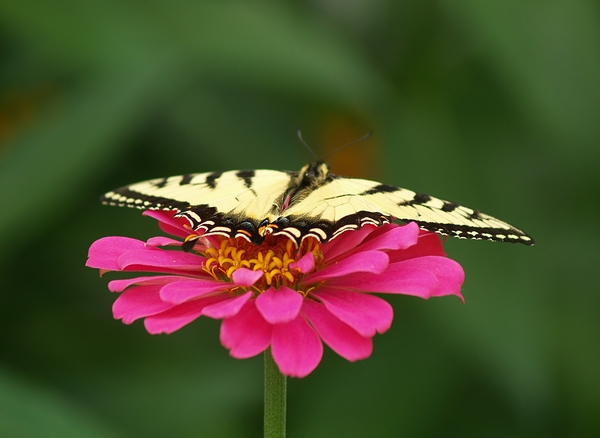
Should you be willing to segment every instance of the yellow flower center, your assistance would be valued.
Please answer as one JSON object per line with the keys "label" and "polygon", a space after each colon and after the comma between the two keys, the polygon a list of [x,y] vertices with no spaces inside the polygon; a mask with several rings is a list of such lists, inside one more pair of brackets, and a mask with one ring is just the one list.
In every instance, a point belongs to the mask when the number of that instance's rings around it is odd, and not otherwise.
{"label": "yellow flower center", "polygon": [[261,245],[253,244],[241,238],[222,238],[219,247],[209,247],[202,253],[207,259],[202,269],[217,280],[231,282],[233,273],[240,268],[245,268],[255,271],[262,270],[264,275],[251,288],[258,293],[265,291],[270,287],[278,288],[282,286],[286,286],[305,294],[311,290],[301,291],[298,284],[300,280],[306,273],[302,273],[299,268],[290,268],[291,264],[298,261],[308,252],[312,252],[316,266],[324,259],[318,241],[314,239],[306,239],[300,248],[296,248],[291,240],[283,236],[267,236]]}

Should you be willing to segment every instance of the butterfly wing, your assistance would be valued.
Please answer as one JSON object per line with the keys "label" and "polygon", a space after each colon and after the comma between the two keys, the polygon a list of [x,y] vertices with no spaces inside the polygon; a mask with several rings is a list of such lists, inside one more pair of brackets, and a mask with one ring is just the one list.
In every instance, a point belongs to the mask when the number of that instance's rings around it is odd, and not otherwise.
{"label": "butterfly wing", "polygon": [[396,219],[406,222],[413,221],[425,230],[461,238],[516,242],[532,245],[535,241],[524,232],[498,219],[469,208],[413,191],[368,180],[340,177],[329,172],[326,164],[317,162],[309,165],[299,172],[285,172],[269,170],[247,170],[190,174],[151,180],[123,187],[103,195],[102,200],[106,204],[147,209],[175,210],[178,216],[188,218],[193,230],[203,230],[206,235],[217,234],[232,237],[241,237],[259,243],[266,234],[285,235],[299,244],[306,236],[312,236],[325,243],[346,231],[358,229],[367,224],[378,226]]}
{"label": "butterfly wing", "polygon": [[175,210],[178,216],[186,217],[191,223],[194,230],[203,229],[208,234],[218,234],[235,237],[238,231],[242,229],[242,237],[248,237],[248,233],[254,234],[261,221],[271,216],[271,211],[297,172],[285,172],[269,170],[242,170],[234,171],[191,174],[155,179],[134,184],[106,193],[101,199],[104,204],[132,207],[147,210]]}
{"label": "butterfly wing", "polygon": [[366,223],[380,224],[395,219],[405,222],[414,221],[423,229],[437,233],[461,238],[516,242],[532,245],[535,241],[524,232],[502,221],[473,209],[409,190],[368,180],[338,177],[332,174],[332,179],[326,184],[309,194],[301,203],[292,207],[284,213],[297,221],[302,218],[307,222],[315,224],[325,223],[330,225],[319,225],[320,233],[316,230],[312,230],[313,235],[321,235],[322,240],[330,240],[345,231],[359,228]]}

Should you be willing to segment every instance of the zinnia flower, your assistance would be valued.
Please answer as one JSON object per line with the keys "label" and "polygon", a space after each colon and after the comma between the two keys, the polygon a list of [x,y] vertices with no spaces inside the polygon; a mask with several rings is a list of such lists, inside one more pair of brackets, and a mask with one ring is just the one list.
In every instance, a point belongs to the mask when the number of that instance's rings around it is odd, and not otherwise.
{"label": "zinnia flower", "polygon": [[274,360],[284,375],[303,378],[316,368],[323,354],[323,342],[339,355],[352,362],[371,356],[373,335],[389,330],[394,313],[390,303],[370,293],[396,293],[426,298],[453,294],[462,299],[460,290],[464,277],[461,265],[445,256],[438,235],[422,232],[414,222],[404,225],[365,226],[358,230],[345,232],[329,243],[321,244],[312,238],[306,239],[298,249],[286,236],[267,236],[260,245],[228,237],[192,235],[186,220],[173,217],[173,211],[145,211],[145,215],[155,218],[163,230],[194,245],[191,252],[181,251],[182,241],[164,237],[152,237],[147,242],[125,237],[105,237],[94,242],[90,248],[87,266],[100,269],[101,274],[108,271],[144,272],[153,274],[108,282],[109,291],[121,293],[113,305],[113,316],[127,324],[143,317],[146,331],[153,334],[174,332],[202,315],[221,320],[220,340],[234,358],[250,358],[271,347]]}

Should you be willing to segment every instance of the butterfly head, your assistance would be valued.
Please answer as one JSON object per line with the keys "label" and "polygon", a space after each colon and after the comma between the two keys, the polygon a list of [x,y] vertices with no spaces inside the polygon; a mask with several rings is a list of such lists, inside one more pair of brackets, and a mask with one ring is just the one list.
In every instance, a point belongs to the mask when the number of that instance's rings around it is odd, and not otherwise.
{"label": "butterfly head", "polygon": [[298,177],[300,181],[300,187],[313,187],[315,188],[321,185],[325,182],[330,173],[329,165],[322,161],[315,161],[303,167],[300,171]]}
{"label": "butterfly head", "polygon": [[303,167],[291,181],[287,189],[281,198],[281,201],[274,204],[274,211],[281,213],[292,205],[301,201],[312,192],[327,182],[331,175],[329,171],[329,167],[324,161],[315,161]]}

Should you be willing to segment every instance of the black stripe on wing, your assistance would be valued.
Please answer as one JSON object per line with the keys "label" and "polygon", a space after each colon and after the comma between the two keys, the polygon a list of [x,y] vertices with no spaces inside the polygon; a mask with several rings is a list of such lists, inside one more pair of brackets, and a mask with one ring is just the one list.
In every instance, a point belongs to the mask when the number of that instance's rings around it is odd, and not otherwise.
{"label": "black stripe on wing", "polygon": [[[423,229],[440,234],[466,239],[499,241],[505,242],[521,243],[532,246],[535,242],[533,238],[522,231],[508,224],[504,227],[483,226],[473,221],[485,221],[492,220],[498,222],[502,222],[492,217],[488,217],[477,210],[473,210],[456,203],[435,198],[423,193],[411,192],[415,194],[409,199],[405,199],[397,203],[397,207],[425,207],[433,213],[437,212],[452,213],[459,209],[458,214],[467,222],[471,221],[473,225],[431,220],[424,220],[426,215],[421,219],[416,219],[412,217],[404,218],[399,215],[395,218],[404,222],[414,221]],[[365,196],[390,193],[388,194],[407,192],[408,190],[385,184],[379,184],[365,191],[358,196]],[[422,216],[422,212],[417,215]]]}
{"label": "black stripe on wing", "polygon": [[130,190],[126,187],[107,193],[99,198],[103,204],[114,206],[123,206],[141,209],[143,210],[154,209],[185,211],[190,208],[190,203],[179,201],[169,198],[144,194]]}
{"label": "black stripe on wing", "polygon": [[277,235],[284,235],[294,240],[298,246],[306,236],[311,236],[323,243],[325,243],[337,237],[344,232],[359,229],[368,224],[376,226],[380,226],[391,221],[391,217],[382,214],[378,212],[366,211],[359,211],[357,213],[345,216],[334,222],[325,219],[295,216],[281,217],[277,219],[274,223],[279,229],[272,234]]}
{"label": "black stripe on wing", "polygon": [[411,220],[418,224],[423,229],[439,234],[446,235],[463,239],[486,240],[502,242],[521,243],[528,245],[534,245],[534,239],[525,233],[515,228],[507,229],[484,227],[473,227],[461,225],[440,223],[433,223],[416,220]]}

